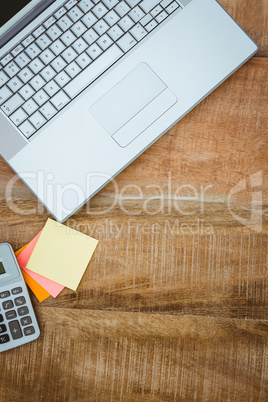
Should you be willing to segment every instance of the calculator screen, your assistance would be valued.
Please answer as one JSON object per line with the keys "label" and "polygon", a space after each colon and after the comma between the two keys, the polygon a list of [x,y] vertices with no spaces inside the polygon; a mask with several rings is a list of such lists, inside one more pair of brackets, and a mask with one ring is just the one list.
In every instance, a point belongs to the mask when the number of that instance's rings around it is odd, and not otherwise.
{"label": "calculator screen", "polygon": [[3,266],[2,262],[0,262],[0,275],[3,274],[7,273],[6,272],[4,268],[4,264]]}

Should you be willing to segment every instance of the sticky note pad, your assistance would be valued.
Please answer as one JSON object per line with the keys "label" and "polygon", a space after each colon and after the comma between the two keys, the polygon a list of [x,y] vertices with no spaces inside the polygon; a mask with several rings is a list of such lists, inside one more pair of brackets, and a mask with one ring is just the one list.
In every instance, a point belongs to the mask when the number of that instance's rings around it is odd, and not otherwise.
{"label": "sticky note pad", "polygon": [[26,267],[34,249],[35,249],[37,243],[41,235],[42,231],[27,245],[26,245],[17,257],[17,260],[21,269],[27,274],[27,280],[26,282],[31,288],[39,300],[40,293],[37,289],[34,291],[31,286],[32,281],[28,281],[29,277],[30,277],[42,287],[46,291],[55,298],[65,287],[40,275],[26,268]]}
{"label": "sticky note pad", "polygon": [[[24,278],[25,281],[30,288],[33,292],[39,301],[40,302],[41,302],[48,298],[51,295],[45,289],[25,272],[22,269],[22,274]],[[20,249],[15,253],[16,257],[18,257],[21,253],[28,245],[27,243],[25,246]]]}
{"label": "sticky note pad", "polygon": [[76,290],[99,241],[66,226],[50,219],[49,218],[32,253],[26,268],[34,272],[71,289]]}

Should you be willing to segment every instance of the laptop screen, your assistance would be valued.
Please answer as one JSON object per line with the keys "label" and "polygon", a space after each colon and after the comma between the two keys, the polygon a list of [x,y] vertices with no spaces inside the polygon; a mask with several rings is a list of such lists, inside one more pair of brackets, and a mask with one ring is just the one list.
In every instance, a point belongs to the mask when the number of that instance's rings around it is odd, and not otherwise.
{"label": "laptop screen", "polygon": [[14,0],[10,2],[8,2],[8,7],[5,7],[3,10],[0,15],[0,27],[2,27],[4,25],[13,17],[20,11],[28,4],[32,1],[30,0]]}

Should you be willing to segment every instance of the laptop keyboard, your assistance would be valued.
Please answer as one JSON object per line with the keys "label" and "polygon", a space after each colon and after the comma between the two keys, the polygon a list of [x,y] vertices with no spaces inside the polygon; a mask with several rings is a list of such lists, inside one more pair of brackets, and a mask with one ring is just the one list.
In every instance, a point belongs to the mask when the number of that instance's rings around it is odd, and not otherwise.
{"label": "laptop keyboard", "polygon": [[41,127],[52,118],[107,69],[144,38],[163,21],[176,10],[182,9],[179,3],[173,0],[128,0],[124,1],[114,0],[69,0],[19,44],[0,60],[0,105],[1,109],[19,129],[26,138],[30,138]]}

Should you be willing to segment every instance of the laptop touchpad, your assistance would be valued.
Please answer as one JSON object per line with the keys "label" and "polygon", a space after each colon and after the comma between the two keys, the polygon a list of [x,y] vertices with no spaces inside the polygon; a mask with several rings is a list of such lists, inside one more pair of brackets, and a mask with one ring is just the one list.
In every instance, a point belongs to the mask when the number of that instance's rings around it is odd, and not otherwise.
{"label": "laptop touchpad", "polygon": [[90,112],[109,134],[120,146],[125,147],[155,121],[173,105],[177,102],[177,97],[171,92],[163,82],[146,63],[141,63],[110,90],[91,107]]}

